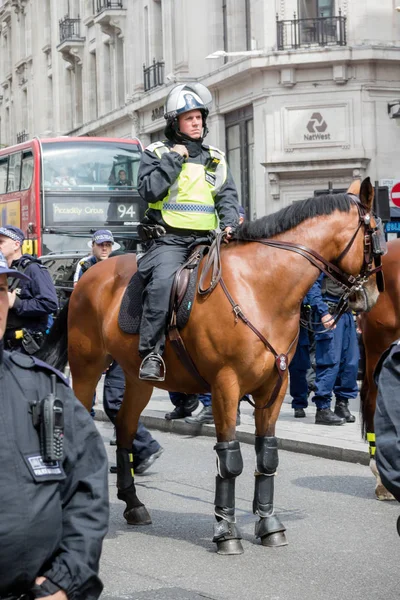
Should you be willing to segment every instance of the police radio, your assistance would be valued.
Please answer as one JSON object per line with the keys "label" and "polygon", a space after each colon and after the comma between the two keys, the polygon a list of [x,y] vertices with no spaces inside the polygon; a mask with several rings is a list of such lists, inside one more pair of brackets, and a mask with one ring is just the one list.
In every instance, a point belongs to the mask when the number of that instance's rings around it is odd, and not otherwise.
{"label": "police radio", "polygon": [[51,390],[50,394],[40,401],[33,405],[33,422],[35,426],[39,428],[39,434],[41,454],[44,462],[54,462],[63,458],[64,421],[63,404],[61,400],[56,397],[56,375],[51,374]]}

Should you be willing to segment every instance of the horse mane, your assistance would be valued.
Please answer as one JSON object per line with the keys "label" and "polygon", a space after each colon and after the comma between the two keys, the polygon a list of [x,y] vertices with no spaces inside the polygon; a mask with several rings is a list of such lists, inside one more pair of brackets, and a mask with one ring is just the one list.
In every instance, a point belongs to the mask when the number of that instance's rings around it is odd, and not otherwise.
{"label": "horse mane", "polygon": [[315,217],[332,214],[336,210],[343,212],[349,212],[352,204],[352,199],[348,194],[342,193],[336,194],[328,194],[309,198],[301,201],[295,202],[288,206],[270,215],[265,216],[253,221],[245,221],[236,229],[235,238],[238,240],[248,240],[265,238],[269,238],[285,232],[295,227],[304,221]]}

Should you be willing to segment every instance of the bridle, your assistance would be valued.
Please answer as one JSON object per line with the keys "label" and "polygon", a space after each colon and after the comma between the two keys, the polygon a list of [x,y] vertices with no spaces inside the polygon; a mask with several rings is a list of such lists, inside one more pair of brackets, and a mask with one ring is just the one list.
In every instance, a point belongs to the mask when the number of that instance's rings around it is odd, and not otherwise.
{"label": "bridle", "polygon": [[[381,223],[379,219],[376,219],[376,226],[371,226],[371,214],[368,208],[359,202],[355,197],[351,196],[351,201],[356,205],[359,215],[359,220],[358,225],[352,237],[344,249],[334,262],[328,261],[315,251],[303,245],[284,241],[264,239],[252,240],[258,243],[269,246],[295,252],[303,256],[315,266],[343,289],[343,294],[346,300],[363,286],[371,275],[380,273],[381,277],[381,283],[384,287],[381,258],[386,249],[381,239]],[[358,275],[354,276],[345,272],[338,266],[341,261],[348,253],[352,247],[356,239],[361,227],[364,227],[364,244],[363,263]],[[379,290],[383,292],[383,287]],[[374,262],[375,268],[372,267]]]}
{"label": "bridle", "polygon": [[[371,225],[371,213],[368,207],[361,203],[356,196],[349,194],[351,202],[358,208],[359,219],[357,227],[352,237],[344,249],[334,262],[328,261],[315,251],[301,244],[269,239],[250,239],[240,238],[240,241],[260,243],[267,246],[294,252],[304,257],[328,277],[341,287],[343,293],[338,303],[335,322],[340,318],[341,314],[347,310],[349,297],[356,292],[362,290],[363,286],[371,275],[376,274],[379,292],[384,290],[384,282],[382,270],[381,257],[387,251],[380,219],[375,218],[376,226]],[[252,400],[248,402],[255,408],[262,409],[269,408],[273,404],[279,393],[288,364],[288,354],[298,338],[298,332],[286,353],[278,354],[272,346],[244,314],[241,308],[234,300],[230,294],[222,278],[220,258],[220,247],[225,233],[218,234],[211,247],[199,280],[198,291],[199,295],[208,295],[220,283],[235,315],[235,321],[241,319],[257,336],[271,352],[274,356],[279,377],[268,402],[262,407],[256,407]],[[363,247],[363,262],[359,274],[354,276],[343,271],[338,265],[351,249],[362,226],[364,228]],[[211,282],[207,288],[202,287],[207,275],[212,268]]]}

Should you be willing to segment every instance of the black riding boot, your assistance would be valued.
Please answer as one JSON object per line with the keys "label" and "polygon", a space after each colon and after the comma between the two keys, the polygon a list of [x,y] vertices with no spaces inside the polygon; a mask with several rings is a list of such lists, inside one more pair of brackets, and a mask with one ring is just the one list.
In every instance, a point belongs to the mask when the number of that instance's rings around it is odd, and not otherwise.
{"label": "black riding boot", "polygon": [[165,368],[165,364],[160,354],[152,353],[143,359],[139,369],[139,379],[143,380],[156,381],[164,381],[166,369]]}

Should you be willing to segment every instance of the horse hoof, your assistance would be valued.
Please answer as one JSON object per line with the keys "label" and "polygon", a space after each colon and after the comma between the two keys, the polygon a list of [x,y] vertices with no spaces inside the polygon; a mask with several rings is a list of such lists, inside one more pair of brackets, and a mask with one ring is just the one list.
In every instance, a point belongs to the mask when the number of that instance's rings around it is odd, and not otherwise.
{"label": "horse hoof", "polygon": [[263,536],[261,539],[261,545],[268,547],[276,547],[288,545],[288,543],[284,531],[278,531],[280,532],[275,532],[268,535]]}
{"label": "horse hoof", "polygon": [[150,515],[145,506],[141,506],[133,508],[124,510],[124,516],[128,524],[137,526],[142,525],[148,525],[152,523]]}
{"label": "horse hoof", "polygon": [[385,488],[383,484],[376,486],[375,493],[377,500],[382,501],[390,501],[395,500],[394,496]]}
{"label": "horse hoof", "polygon": [[227,539],[229,540],[224,540],[217,542],[217,553],[221,555],[238,555],[243,554],[244,550],[241,541],[238,539]]}

